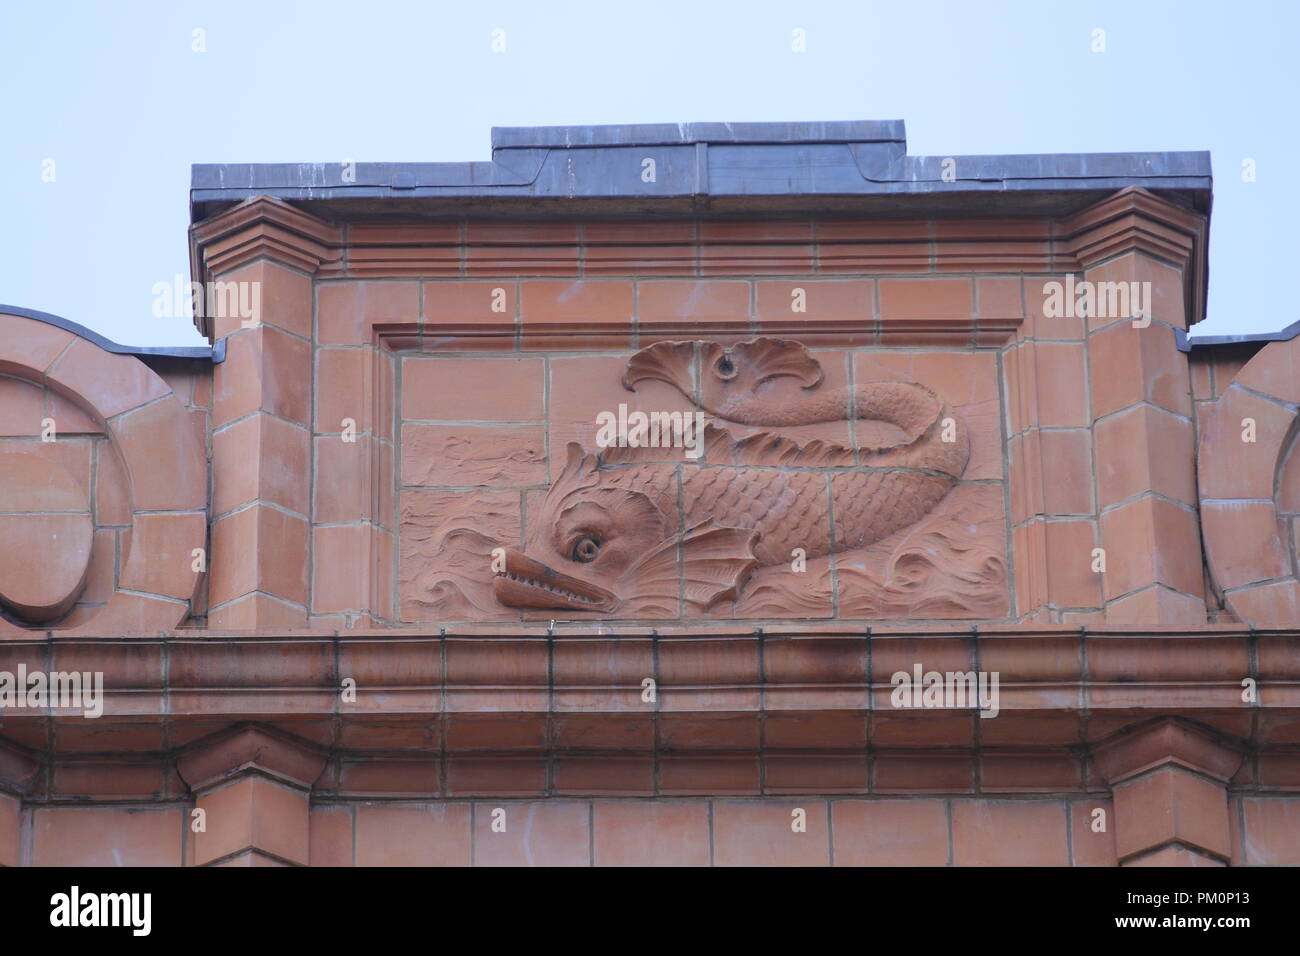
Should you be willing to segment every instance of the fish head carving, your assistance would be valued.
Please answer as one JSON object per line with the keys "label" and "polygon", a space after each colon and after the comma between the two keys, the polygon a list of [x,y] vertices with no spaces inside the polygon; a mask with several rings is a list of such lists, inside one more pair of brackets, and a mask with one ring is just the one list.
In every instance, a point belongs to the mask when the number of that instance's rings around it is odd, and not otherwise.
{"label": "fish head carving", "polygon": [[658,544],[671,534],[668,519],[645,493],[602,483],[596,457],[584,454],[579,444],[569,443],[565,467],[548,492],[538,512],[531,518],[526,554],[508,551],[504,570],[498,572],[493,585],[498,599],[509,606],[610,612],[621,602],[617,589],[629,571],[645,554],[647,548]]}
{"label": "fish head carving", "polygon": [[620,610],[674,607],[684,590],[686,600],[705,606],[736,593],[756,563],[753,554],[757,533],[702,525],[678,536],[676,513],[670,517],[650,495],[619,484],[628,473],[617,468],[601,470],[597,457],[585,454],[577,443],[569,443],[567,463],[531,520],[526,553],[508,549],[494,576],[493,593],[502,604],[525,609],[554,609],[608,614]]}

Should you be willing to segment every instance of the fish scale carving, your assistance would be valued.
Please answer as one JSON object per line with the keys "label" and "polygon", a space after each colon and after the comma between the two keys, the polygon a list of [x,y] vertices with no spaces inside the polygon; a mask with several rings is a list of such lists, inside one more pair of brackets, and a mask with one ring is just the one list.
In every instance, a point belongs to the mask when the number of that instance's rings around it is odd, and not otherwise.
{"label": "fish scale carving", "polygon": [[828,504],[824,472],[783,472],[765,469],[725,468],[708,468],[684,479],[684,500],[688,502],[687,524],[695,524],[710,518],[724,526],[759,530],[760,536],[756,556],[762,565],[774,564],[787,559],[792,547],[809,547],[808,556],[829,553],[828,526]]}
{"label": "fish scale carving", "polygon": [[679,523],[676,518],[678,496],[676,467],[668,465],[651,465],[611,470],[609,481],[610,486],[635,491],[644,494],[651,499],[662,513],[670,519],[672,527],[678,527]]}
{"label": "fish scale carving", "polygon": [[832,477],[832,501],[837,550],[848,550],[865,546],[885,536],[881,531],[885,528],[905,527],[918,521],[933,507],[933,502],[951,487],[952,482],[940,476],[914,472],[841,473]]}

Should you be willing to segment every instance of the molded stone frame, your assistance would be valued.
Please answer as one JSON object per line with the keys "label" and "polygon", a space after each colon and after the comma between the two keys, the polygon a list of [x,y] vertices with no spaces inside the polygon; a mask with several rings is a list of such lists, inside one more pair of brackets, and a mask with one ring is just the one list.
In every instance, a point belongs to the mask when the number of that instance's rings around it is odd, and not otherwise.
{"label": "molded stone frame", "polygon": [[[417,490],[420,480],[405,478],[411,429],[443,430],[447,424],[404,423],[402,406],[430,405],[431,386],[440,387],[438,375],[421,370],[421,391],[414,392],[414,366],[460,368],[451,381],[473,381],[462,369],[479,365],[479,381],[495,374],[492,363],[513,358],[539,366],[549,357],[549,414],[465,414],[465,419],[541,419],[517,424],[519,434],[535,427],[549,436],[549,457],[536,464],[553,482],[563,469],[565,448],[570,440],[593,452],[594,425],[575,424],[574,401],[560,402],[555,396],[569,394],[559,383],[569,383],[591,409],[616,408],[621,401],[646,410],[670,408],[681,398],[669,384],[645,382],[634,392],[621,384],[622,369],[637,346],[674,340],[706,340],[731,346],[767,332],[717,326],[712,319],[670,331],[660,326],[652,335],[629,317],[633,282],[608,283],[626,287],[626,297],[605,296],[627,305],[594,310],[583,325],[582,340],[601,344],[575,346],[576,335],[568,322],[530,329],[528,317],[578,296],[589,281],[514,282],[431,280],[422,284],[425,321],[418,326],[391,324],[375,331],[377,350],[390,343],[401,373],[394,380],[402,392],[393,398],[396,465],[378,497],[392,493],[406,514],[407,501],[446,495],[445,510],[449,519],[462,520],[469,495],[443,489]],[[892,331],[897,349],[871,349],[878,331],[831,330],[788,323],[784,332],[825,363],[826,380],[835,386],[880,381],[915,381],[948,395],[971,432],[972,460],[958,489],[926,521],[936,518],[955,523],[954,514],[979,515],[980,533],[1006,567],[1002,409],[996,344],[975,350],[976,322],[967,313],[963,319],[947,315]],[[908,614],[877,612],[869,602],[876,597],[867,574],[885,567],[891,543],[877,550],[860,549],[853,561],[800,580],[801,588],[756,582],[754,600],[748,591],[701,611],[684,607],[675,613],[610,615],[614,619],[770,620],[777,617],[864,619],[903,618]],[[486,597],[483,604],[472,598],[412,613],[407,589],[409,564],[431,566],[428,552],[413,557],[405,526],[396,565],[397,619],[406,626],[435,623],[538,620],[558,617],[555,611],[515,609]],[[519,487],[512,478],[483,484],[481,502],[500,546],[517,547],[514,532],[495,528],[512,514],[514,522],[536,514],[546,487],[521,489],[529,504],[518,508]],[[748,314],[748,283],[732,280],[673,280],[636,280],[642,308],[651,295],[698,301],[719,293],[719,287],[739,286],[745,294],[736,308],[742,318]],[[835,286],[855,285],[863,303],[872,301],[872,282],[797,280],[758,281],[759,300],[770,293],[788,312],[791,286],[807,287],[808,301],[815,304]],[[965,613],[952,608],[909,616],[936,619],[1007,620],[1011,600],[1009,574],[994,597],[981,593],[978,608]],[[490,292],[503,287],[522,314],[513,325],[489,314]],[[786,428],[788,437],[848,441],[812,424],[803,432]],[[970,279],[943,279],[933,287],[961,286],[968,302],[974,290]],[[863,436],[867,421],[824,423]],[[460,419],[459,414],[412,415],[404,418]],[[448,559],[456,569],[469,566],[460,552]],[[912,290],[914,301],[929,302],[924,290]],[[916,532],[935,531],[935,525],[918,522]],[[504,381],[499,391],[509,396],[511,389]],[[502,497],[515,496],[514,510]],[[483,431],[470,422],[466,432]],[[1002,317],[1013,328],[1015,317]],[[960,333],[960,346],[949,338]],[[436,453],[423,460],[439,461]]]}
{"label": "molded stone frame", "polygon": [[1269,343],[1244,365],[1216,401],[1202,408],[1198,453],[1200,507],[1206,558],[1213,582],[1227,606],[1241,621],[1262,627],[1291,625],[1300,613],[1300,584],[1295,541],[1300,529],[1300,458],[1296,457],[1297,409],[1300,398],[1300,338]]}
{"label": "molded stone frame", "polygon": [[[207,461],[188,416],[167,382],[136,357],[111,353],[68,330],[22,316],[0,315],[0,371],[58,392],[103,426],[126,469],[131,495],[131,539],[129,555],[123,560],[121,580],[107,605],[82,625],[58,631],[59,635],[156,633],[176,627],[190,615],[204,572],[195,570],[195,551],[206,551]],[[25,633],[22,629],[0,622],[0,629]]]}
{"label": "molded stone frame", "polygon": [[[221,628],[389,626],[398,622],[396,406],[402,352],[512,350],[528,347],[619,348],[716,332],[728,342],[764,334],[809,336],[816,344],[995,350],[1009,341],[1023,320],[1018,278],[991,284],[971,276],[940,275],[931,267],[940,258],[953,260],[947,271],[1016,270],[1026,254],[1035,262],[1054,260],[1057,248],[1046,220],[1026,226],[1034,238],[1032,254],[999,234],[997,222],[952,224],[938,239],[910,231],[901,247],[862,223],[511,223],[331,224],[265,196],[251,198],[193,227],[194,275],[206,280],[259,279],[272,291],[261,329],[244,329],[218,318],[205,331],[226,341],[226,360],[215,369],[212,626]],[[230,498],[221,460],[237,429],[249,430],[249,416],[263,422],[260,436],[243,459],[258,468],[301,454],[299,444],[309,440],[310,502],[287,503],[262,483]],[[928,276],[854,279],[817,275],[820,255],[828,271],[894,271],[893,254],[904,253]],[[281,401],[293,369],[310,397],[310,414]],[[791,320],[788,295],[791,285],[808,286],[809,312]],[[503,315],[468,296],[502,287],[508,303]],[[610,306],[610,293],[632,302],[634,284],[646,290],[639,313]],[[276,540],[276,559],[239,557],[260,551],[251,542],[268,536]],[[260,398],[227,412],[222,397],[260,389]],[[341,425],[350,418],[357,445],[345,447]],[[711,305],[702,314],[696,307],[700,290]],[[968,255],[977,263],[955,268]]]}

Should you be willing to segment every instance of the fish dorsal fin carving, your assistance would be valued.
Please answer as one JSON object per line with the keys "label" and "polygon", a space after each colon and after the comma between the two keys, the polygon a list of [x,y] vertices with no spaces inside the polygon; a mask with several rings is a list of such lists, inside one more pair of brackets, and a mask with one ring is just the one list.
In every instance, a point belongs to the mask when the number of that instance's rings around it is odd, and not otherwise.
{"label": "fish dorsal fin carving", "polygon": [[[793,440],[770,432],[757,432],[739,440],[725,429],[706,422],[703,435],[704,459],[713,464],[760,465],[770,466],[789,465],[812,467],[851,467],[855,465],[854,450],[848,446],[816,439],[801,445]],[[674,464],[684,459],[688,462],[693,460],[690,455],[684,455],[681,447],[611,446],[601,450],[598,463],[602,466],[645,464]]]}
{"label": "fish dorsal fin carving", "polygon": [[[655,464],[674,464],[686,457],[683,450],[684,444],[665,443],[658,446],[641,445],[629,446],[612,445],[602,449],[598,460],[601,465]],[[698,440],[691,436],[692,443]],[[694,419],[690,428],[694,430]],[[707,425],[704,432],[707,436]]]}
{"label": "fish dorsal fin carving", "polygon": [[851,448],[817,439],[801,445],[790,439],[770,432],[759,432],[739,440],[726,430],[706,424],[705,433],[705,452],[707,460],[712,464],[727,463],[742,465],[797,465],[815,467],[854,466],[854,453]]}
{"label": "fish dorsal fin carving", "polygon": [[635,603],[658,599],[657,603],[676,600],[680,589],[686,602],[705,609],[722,600],[733,599],[758,563],[753,551],[760,535],[758,531],[723,527],[710,519],[687,530],[679,539],[675,536],[667,538],[649,552],[627,572],[624,579],[634,583],[635,593],[630,599]]}
{"label": "fish dorsal fin carving", "polygon": [[599,481],[597,457],[586,453],[578,442],[568,442],[566,448],[566,461],[560,473],[555,479],[537,514],[530,517],[528,536],[530,540],[540,533],[544,535],[567,505],[567,500],[572,494],[594,487]]}
{"label": "fish dorsal fin carving", "polygon": [[569,441],[566,446],[566,462],[560,475],[556,480],[556,484],[573,484],[577,487],[584,487],[595,483],[598,460],[596,456],[588,455],[577,441]]}

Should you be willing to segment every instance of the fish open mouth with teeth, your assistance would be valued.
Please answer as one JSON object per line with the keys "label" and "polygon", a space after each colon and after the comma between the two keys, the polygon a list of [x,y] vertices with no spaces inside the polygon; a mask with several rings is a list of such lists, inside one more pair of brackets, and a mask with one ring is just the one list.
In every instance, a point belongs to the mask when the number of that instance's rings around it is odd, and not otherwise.
{"label": "fish open mouth with teeth", "polygon": [[[798,343],[758,337],[728,348],[714,342],[660,342],[636,353],[628,362],[623,384],[632,391],[640,381],[657,380],[671,384],[718,422],[766,428],[741,440],[713,424],[705,428],[703,458],[684,462],[662,448],[612,447],[596,457],[570,442],[565,465],[531,519],[525,551],[510,549],[494,567],[493,592],[498,602],[515,608],[640,617],[677,616],[685,604],[703,609],[738,595],[753,570],[790,561],[792,549],[802,549],[808,559],[865,547],[924,518],[960,479],[969,457],[969,439],[949,408],[927,388],[916,383],[878,382],[823,390],[820,364]],[[869,447],[853,448],[817,440],[799,444],[774,430],[849,418],[889,422],[898,438]],[[773,396],[765,383],[793,376],[803,389],[798,401]]]}
{"label": "fish open mouth with teeth", "polygon": [[605,612],[612,611],[618,602],[614,593],[554,569],[519,552],[507,551],[503,568],[494,579],[494,592],[501,602],[513,606]]}

